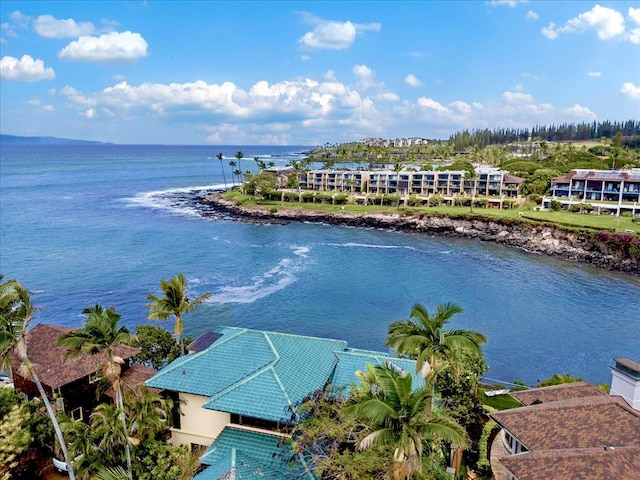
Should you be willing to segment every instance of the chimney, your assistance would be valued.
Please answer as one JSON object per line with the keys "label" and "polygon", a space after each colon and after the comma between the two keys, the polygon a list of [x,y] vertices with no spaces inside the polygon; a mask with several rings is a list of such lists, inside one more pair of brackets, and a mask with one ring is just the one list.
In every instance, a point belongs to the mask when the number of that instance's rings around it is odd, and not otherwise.
{"label": "chimney", "polygon": [[615,366],[612,367],[612,380],[610,394],[620,396],[633,408],[640,411],[640,363],[634,361],[626,358],[615,358]]}

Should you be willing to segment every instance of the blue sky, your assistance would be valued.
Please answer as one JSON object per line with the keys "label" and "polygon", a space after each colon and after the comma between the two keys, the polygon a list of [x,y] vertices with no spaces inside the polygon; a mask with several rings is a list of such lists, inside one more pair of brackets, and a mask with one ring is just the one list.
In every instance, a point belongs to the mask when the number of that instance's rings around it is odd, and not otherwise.
{"label": "blue sky", "polygon": [[391,138],[404,137],[446,138],[457,130],[482,128],[527,127],[539,124],[640,118],[640,4],[636,2],[529,1],[295,2],[82,1],[47,2],[2,0],[0,7],[0,131],[5,134],[90,139],[119,143],[319,145],[375,137]]}

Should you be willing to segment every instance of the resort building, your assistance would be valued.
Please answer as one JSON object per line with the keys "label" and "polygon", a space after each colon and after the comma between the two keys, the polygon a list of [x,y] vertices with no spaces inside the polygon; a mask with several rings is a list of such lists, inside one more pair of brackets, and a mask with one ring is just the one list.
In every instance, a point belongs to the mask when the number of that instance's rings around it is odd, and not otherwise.
{"label": "resort building", "polygon": [[550,202],[554,200],[560,202],[563,208],[567,209],[576,204],[589,204],[594,208],[596,213],[609,213],[620,215],[625,212],[630,212],[635,216],[640,216],[640,168],[628,170],[596,170],[576,169],[563,176],[554,178],[551,182],[551,195],[543,198],[542,204],[543,208],[549,208]]}
{"label": "resort building", "polygon": [[492,167],[477,168],[475,178],[465,178],[466,172],[462,171],[402,171],[398,172],[387,170],[361,171],[333,170],[314,170],[307,173],[306,189],[320,191],[335,191],[351,193],[413,195],[426,198],[432,195],[439,195],[445,197],[454,197],[458,195],[468,195],[501,198],[517,198],[520,194],[520,187],[524,179],[510,175],[508,172]]}
{"label": "resort building", "polygon": [[173,444],[207,448],[200,462],[208,466],[195,480],[219,479],[233,471],[241,478],[286,478],[292,474],[305,478],[314,478],[311,474],[304,474],[304,464],[299,462],[292,470],[290,460],[294,453],[281,441],[287,437],[286,426],[297,418],[296,406],[309,395],[330,385],[339,388],[358,381],[356,372],[365,371],[367,364],[387,363],[414,376],[414,386],[419,387],[425,384],[423,378],[415,373],[415,361],[395,358],[383,353],[348,348],[345,341],[231,327],[224,327],[191,345],[189,354],[174,361],[147,381],[147,385],[171,392],[180,410],[172,429]]}
{"label": "resort building", "polygon": [[501,428],[493,443],[491,450],[491,463],[495,478],[514,480],[539,480],[567,478],[580,479],[619,479],[636,478],[640,468],[640,411],[633,406],[634,398],[640,398],[640,364],[627,359],[616,359],[610,396],[587,382],[578,382],[511,393],[524,407],[492,413],[491,418],[497,422]]}

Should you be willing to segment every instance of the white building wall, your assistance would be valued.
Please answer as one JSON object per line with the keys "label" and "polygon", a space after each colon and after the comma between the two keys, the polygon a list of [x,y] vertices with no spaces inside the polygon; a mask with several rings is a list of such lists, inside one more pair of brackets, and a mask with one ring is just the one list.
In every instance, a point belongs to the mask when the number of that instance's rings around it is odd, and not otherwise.
{"label": "white building wall", "polygon": [[612,381],[610,391],[610,395],[617,395],[623,397],[626,402],[633,408],[640,411],[640,380],[635,380],[626,374],[619,371],[615,368],[612,368]]}
{"label": "white building wall", "polygon": [[209,399],[209,397],[185,393],[179,393],[180,408],[181,412],[180,423],[180,429],[174,428],[172,430],[173,445],[189,445],[193,443],[200,445],[209,446],[226,426],[231,422],[230,413],[216,411],[204,408],[203,406]]}

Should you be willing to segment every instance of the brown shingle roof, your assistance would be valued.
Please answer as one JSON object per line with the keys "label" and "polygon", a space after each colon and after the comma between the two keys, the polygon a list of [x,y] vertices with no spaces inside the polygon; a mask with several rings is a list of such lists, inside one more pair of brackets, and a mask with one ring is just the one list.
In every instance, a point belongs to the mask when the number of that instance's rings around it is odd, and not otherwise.
{"label": "brown shingle roof", "polygon": [[634,446],[610,448],[606,450],[601,446],[596,448],[546,451],[533,452],[505,457],[500,460],[519,480],[544,480],[557,479],[590,480],[596,479],[621,480],[636,478],[640,469],[640,447]]}
{"label": "brown shingle roof", "polygon": [[619,397],[613,397],[606,395],[596,395],[589,397],[585,397],[545,403],[490,414],[494,419],[520,441],[530,451],[557,449],[601,447],[605,445],[624,446],[640,446],[640,412],[633,410]]}
{"label": "brown shingle roof", "polygon": [[[34,365],[36,373],[43,384],[53,388],[60,387],[97,371],[106,363],[108,358],[106,352],[94,355],[84,355],[64,361],[66,349],[56,346],[58,337],[73,330],[67,327],[47,324],[38,324],[27,333],[27,351],[29,359]],[[138,349],[124,345],[119,345],[114,350],[114,354],[126,360],[140,351]],[[16,372],[20,362],[15,357],[12,362],[12,367]]]}
{"label": "brown shingle roof", "polygon": [[[158,371],[150,367],[139,364],[134,364],[122,374],[121,378],[124,385],[124,389],[135,389],[144,384],[144,382],[154,376]],[[110,387],[104,393],[115,400],[115,391]],[[162,390],[149,387],[149,391],[153,393],[158,393]]]}
{"label": "brown shingle roof", "polygon": [[597,395],[604,395],[604,393],[594,386],[587,382],[577,382],[532,389],[521,391],[511,392],[511,395],[526,406],[538,403],[545,403],[564,400],[572,398],[579,398]]}

